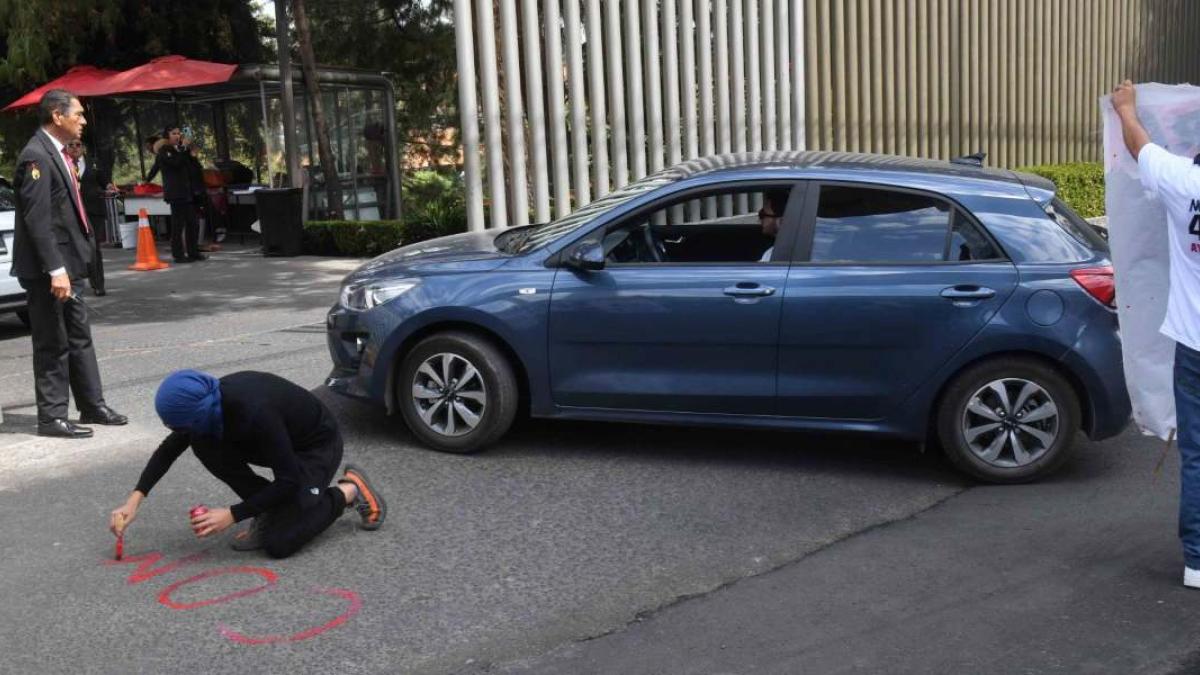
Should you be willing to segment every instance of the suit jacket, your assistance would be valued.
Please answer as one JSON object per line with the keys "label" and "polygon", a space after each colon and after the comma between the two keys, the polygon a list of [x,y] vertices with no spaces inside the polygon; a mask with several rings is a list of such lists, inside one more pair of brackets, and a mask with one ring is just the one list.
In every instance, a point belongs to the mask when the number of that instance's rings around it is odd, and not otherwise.
{"label": "suit jacket", "polygon": [[192,202],[193,197],[190,176],[190,154],[185,150],[181,150],[174,146],[167,145],[161,148],[146,179],[148,183],[161,170],[163,177],[164,199],[169,202],[176,201]]}
{"label": "suit jacket", "polygon": [[17,203],[11,276],[33,280],[41,278],[53,270],[64,266],[71,280],[87,278],[94,245],[86,233],[75,200],[72,184],[74,178],[68,175],[64,159],[44,132],[38,129],[20,154],[13,182]]}
{"label": "suit jacket", "polygon": [[89,220],[93,222],[102,222],[106,212],[105,197],[107,185],[111,182],[110,177],[104,172],[92,161],[85,161],[84,170],[80,177],[81,189],[86,212],[89,216]]}

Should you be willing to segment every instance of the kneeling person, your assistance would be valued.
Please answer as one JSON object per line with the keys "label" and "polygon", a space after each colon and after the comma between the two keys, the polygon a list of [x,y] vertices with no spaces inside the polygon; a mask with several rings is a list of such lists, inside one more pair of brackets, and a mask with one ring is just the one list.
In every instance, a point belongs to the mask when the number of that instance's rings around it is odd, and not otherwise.
{"label": "kneeling person", "polygon": [[[199,538],[218,533],[252,516],[253,523],[234,538],[233,547],[239,551],[263,547],[271,557],[288,557],[330,526],[350,506],[360,514],[362,529],[378,529],[386,515],[385,503],[360,469],[348,463],[343,476],[330,486],[342,460],[343,443],[335,418],[320,400],[298,385],[272,374],[248,371],[234,373],[219,379],[194,369],[172,372],[161,384],[154,400],[159,417],[172,431],[156,449],[126,502],[112,512],[110,526],[116,535],[132,522],[143,499],[188,446],[206,469],[233,490],[242,501],[228,508],[215,508],[192,519],[192,527]],[[253,472],[251,465],[272,469],[274,481]]]}

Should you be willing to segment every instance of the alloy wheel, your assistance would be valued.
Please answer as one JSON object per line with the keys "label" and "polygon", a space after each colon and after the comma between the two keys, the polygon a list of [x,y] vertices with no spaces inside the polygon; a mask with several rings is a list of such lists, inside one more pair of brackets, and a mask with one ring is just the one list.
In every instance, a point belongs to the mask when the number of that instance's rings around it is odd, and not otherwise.
{"label": "alloy wheel", "polygon": [[426,359],[415,372],[411,389],[412,399],[421,420],[427,427],[444,436],[462,436],[474,430],[483,418],[487,405],[487,395],[486,386],[478,369],[461,355],[453,353],[438,353]]}
{"label": "alloy wheel", "polygon": [[1045,388],[1032,381],[1019,378],[1004,378],[991,381],[979,389],[969,398],[961,420],[961,431],[968,448],[979,460],[996,467],[1012,468],[1026,466],[1040,459],[1053,445],[1059,435],[1060,417],[1058,406]]}

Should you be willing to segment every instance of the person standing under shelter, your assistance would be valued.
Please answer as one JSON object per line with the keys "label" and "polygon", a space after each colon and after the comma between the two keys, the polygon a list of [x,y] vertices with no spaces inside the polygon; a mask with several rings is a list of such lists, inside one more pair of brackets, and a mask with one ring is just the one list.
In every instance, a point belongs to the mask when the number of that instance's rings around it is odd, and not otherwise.
{"label": "person standing under shelter", "polygon": [[90,222],[97,228],[92,237],[95,253],[90,278],[91,287],[98,297],[106,294],[103,264],[103,260],[98,233],[107,217],[105,197],[118,191],[106,173],[94,162],[88,161],[82,141],[76,140],[66,144],[69,153],[74,160],[80,185],[86,214]]}
{"label": "person standing under shelter", "polygon": [[171,206],[171,243],[172,255],[176,263],[187,263],[208,259],[198,249],[198,217],[195,209],[191,161],[188,144],[179,127],[169,127],[162,132],[166,142],[158,151],[153,165],[144,182],[150,182],[160,170],[163,176],[164,199]]}
{"label": "person standing under shelter", "polygon": [[17,203],[12,272],[27,293],[32,338],[35,386],[39,435],[70,438],[91,437],[92,430],[67,420],[69,395],[73,394],[83,424],[123,425],[128,419],[109,408],[103,397],[101,380],[89,326],[88,309],[78,296],[94,255],[93,230],[88,220],[66,143],[80,140],[86,121],[80,100],[64,89],[46,91],[39,103],[40,126],[18,156],[14,182]]}
{"label": "person standing under shelter", "polygon": [[1200,247],[1196,246],[1191,224],[1200,213],[1200,168],[1191,158],[1175,155],[1151,141],[1136,112],[1136,90],[1131,80],[1124,80],[1112,93],[1111,102],[1120,120],[1123,139],[1127,149],[1137,161],[1140,179],[1144,187],[1158,195],[1166,210],[1169,248],[1169,288],[1166,314],[1159,331],[1176,342],[1174,373],[1177,439],[1181,458],[1181,494],[1178,526],[1185,564],[1183,584],[1188,587],[1200,589]]}

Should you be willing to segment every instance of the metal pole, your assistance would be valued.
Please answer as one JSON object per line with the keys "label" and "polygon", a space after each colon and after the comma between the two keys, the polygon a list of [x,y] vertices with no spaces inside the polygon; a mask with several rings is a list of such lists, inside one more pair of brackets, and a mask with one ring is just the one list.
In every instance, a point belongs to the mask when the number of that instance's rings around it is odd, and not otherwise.
{"label": "metal pole", "polygon": [[[793,148],[791,113],[791,76],[790,67],[791,50],[790,45],[789,0],[779,0],[777,7],[777,18],[774,23],[776,32],[777,71],[779,138],[779,147],[783,149]],[[880,47],[877,41],[872,49],[877,55]],[[876,74],[876,85],[880,78]],[[878,117],[874,123],[879,124]]]}
{"label": "metal pole", "polygon": [[[699,0],[697,11],[697,31],[700,39],[697,51],[699,58],[699,90],[701,154],[705,156],[715,154],[715,140],[713,124],[714,112],[713,92],[712,43],[710,0]],[[704,217],[711,218],[716,217],[716,199],[706,197],[703,201]]]}
{"label": "metal pole", "polygon": [[399,150],[397,142],[397,134],[394,89],[389,80],[384,89],[384,95],[386,99],[384,107],[386,124],[388,131],[388,172],[391,191],[394,196],[394,207],[389,217],[399,220],[402,216],[403,208],[401,185],[401,164],[399,160]]}
{"label": "metal pole", "polygon": [[588,169],[587,134],[587,100],[581,36],[583,27],[580,18],[579,0],[565,0],[566,5],[565,18],[565,29],[568,47],[568,66],[571,127],[572,182],[575,193],[575,208],[591,202],[591,194]]}
{"label": "metal pole", "polygon": [[606,58],[608,67],[609,106],[611,110],[610,125],[612,130],[611,143],[611,151],[614,164],[614,184],[618,189],[628,183],[628,151],[626,129],[626,112],[623,94],[625,90],[621,49],[621,20],[619,2],[610,0],[605,5]]}
{"label": "metal pole", "polygon": [[145,139],[143,138],[140,123],[140,107],[136,99],[133,103],[133,115],[136,139],[136,145],[138,148],[138,156],[140,168],[140,177],[144,180],[146,173],[144,150]]}
{"label": "metal pole", "polygon": [[806,104],[805,99],[806,93],[805,80],[806,76],[805,49],[805,28],[804,3],[797,2],[790,16],[792,43],[792,91],[794,147],[801,150],[806,149]]}
{"label": "metal pole", "polygon": [[[547,140],[542,65],[540,49],[541,41],[536,0],[522,0],[523,38],[525,88],[528,101],[526,110],[530,136],[529,154],[532,167],[535,222],[547,222],[551,219],[550,206],[549,177],[546,152]],[[561,84],[561,67],[554,75]],[[561,125],[562,119],[561,113],[554,122]],[[551,29],[558,31],[557,21]]]}
{"label": "metal pole", "polygon": [[593,162],[595,196],[599,197],[608,193],[610,188],[609,175],[610,164],[606,139],[606,122],[607,118],[604,82],[604,68],[602,35],[603,31],[599,0],[587,0],[587,66],[589,82],[591,121],[591,139],[594,157]]}
{"label": "metal pole", "polygon": [[748,123],[750,140],[748,150],[759,151],[763,149],[762,140],[761,65],[759,43],[759,0],[745,0],[745,33],[748,56]]}
{"label": "metal pole", "polygon": [[646,67],[646,107],[648,116],[649,154],[649,171],[654,172],[661,170],[664,165],[663,120],[662,104],[664,88],[661,76],[660,64],[663,57],[660,49],[659,30],[659,17],[657,0],[650,0],[643,5],[644,40],[645,52],[644,60]]}
{"label": "metal pole", "polygon": [[479,155],[480,144],[476,95],[476,81],[472,19],[470,0],[454,0],[454,19],[456,36],[460,125],[463,147],[468,231],[481,231],[485,228],[483,208],[482,184]]}
{"label": "metal pole", "polygon": [[296,141],[293,87],[290,56],[290,42],[288,14],[288,4],[286,0],[275,0],[276,27],[281,87],[280,96],[284,137],[284,147],[289,186],[298,188],[301,184],[299,156]]}
{"label": "metal pole", "polygon": [[480,51],[479,61],[483,71],[483,106],[485,129],[485,150],[487,161],[489,195],[491,199],[490,223],[492,227],[503,227],[509,224],[507,212],[507,199],[505,191],[504,161],[501,134],[502,123],[499,102],[499,91],[494,21],[492,0],[476,0],[479,21]]}
{"label": "metal pole", "polygon": [[528,182],[526,167],[526,151],[524,121],[525,113],[521,93],[520,55],[517,42],[519,29],[516,13],[516,0],[500,0],[502,57],[505,81],[504,85],[508,156],[511,173],[510,182],[513,211],[510,225],[526,225],[529,221]]}
{"label": "metal pole", "polygon": [[558,0],[544,0],[544,13],[547,56],[546,60],[549,89],[548,97],[551,128],[551,152],[553,176],[553,196],[555,216],[560,218],[570,213],[570,180],[567,149],[568,142],[566,121],[562,42]]}
{"label": "metal pole", "polygon": [[[271,185],[271,141],[272,131],[269,122],[267,99],[265,89],[265,84],[263,80],[259,80],[260,95],[263,123],[263,129],[262,137],[266,161],[265,162],[268,176],[264,184]],[[264,183],[261,171],[259,171],[258,180],[259,183]]]}
{"label": "metal pole", "polygon": [[[624,0],[625,36],[625,58],[627,78],[627,97],[626,108],[630,126],[629,144],[632,155],[633,179],[639,179],[646,175],[647,168],[646,155],[646,140],[644,97],[646,93],[643,86],[643,70],[641,57],[642,41],[640,26],[641,21],[638,0]],[[658,94],[651,90],[650,96]]]}

